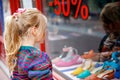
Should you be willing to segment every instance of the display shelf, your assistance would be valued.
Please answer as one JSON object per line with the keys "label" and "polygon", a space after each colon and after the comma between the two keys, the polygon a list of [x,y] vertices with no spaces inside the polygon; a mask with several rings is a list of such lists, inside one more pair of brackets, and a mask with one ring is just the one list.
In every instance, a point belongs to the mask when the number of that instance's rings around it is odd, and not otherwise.
{"label": "display shelf", "polygon": [[68,67],[57,67],[57,66],[53,64],[53,71],[55,71],[58,75],[62,76],[65,80],[82,80],[84,79],[80,79],[75,76],[72,76],[71,73],[72,71],[76,69],[76,68],[80,66],[81,65],[75,65]]}
{"label": "display shelf", "polygon": [[52,75],[53,73],[53,79],[56,80],[67,80],[61,76],[53,70]]}

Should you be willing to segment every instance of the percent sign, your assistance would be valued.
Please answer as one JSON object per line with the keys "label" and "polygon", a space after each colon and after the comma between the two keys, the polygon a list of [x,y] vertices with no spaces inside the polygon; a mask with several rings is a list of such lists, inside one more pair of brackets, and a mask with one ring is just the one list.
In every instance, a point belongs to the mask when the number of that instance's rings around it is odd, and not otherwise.
{"label": "percent sign", "polygon": [[[88,18],[89,15],[89,10],[87,5],[82,4],[82,0],[79,0],[79,3],[78,0],[71,0],[73,5],[77,5],[77,7],[74,18],[77,18],[78,17],[78,14],[80,12],[81,16],[83,20],[86,20]],[[78,5],[77,5],[77,2],[78,2]],[[82,5],[81,5],[82,4]]]}
{"label": "percent sign", "polygon": [[[76,11],[74,16],[74,18],[78,18],[78,14],[80,13],[81,17],[84,20],[88,19],[88,16],[89,16],[89,9],[88,9],[88,6],[84,4],[82,4],[82,2],[83,0],[71,0],[71,2],[73,6],[76,6],[77,5]],[[57,6],[57,9],[54,9],[54,11],[56,15],[60,15],[62,11],[63,12],[64,16],[69,16],[70,15],[70,7],[72,6],[70,5],[70,0],[66,0],[66,2],[65,2],[65,0],[62,0],[62,5],[61,2],[59,0],[54,0],[54,6]],[[49,2],[49,6],[53,6],[53,2]],[[67,9],[65,9],[65,5],[67,7]],[[67,3],[65,4],[65,3]]]}

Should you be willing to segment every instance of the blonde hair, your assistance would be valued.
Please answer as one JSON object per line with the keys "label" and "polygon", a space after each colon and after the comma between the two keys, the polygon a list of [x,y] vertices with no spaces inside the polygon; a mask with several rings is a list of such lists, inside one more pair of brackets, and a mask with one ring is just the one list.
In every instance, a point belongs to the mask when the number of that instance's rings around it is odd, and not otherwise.
{"label": "blonde hair", "polygon": [[6,58],[8,66],[11,72],[13,71],[16,65],[17,57],[17,53],[21,45],[21,40],[23,36],[26,36],[29,28],[34,26],[35,27],[40,28],[41,33],[45,33],[43,32],[43,28],[45,31],[45,25],[43,24],[47,24],[47,19],[39,10],[35,9],[27,9],[23,12],[19,12],[21,13],[17,12],[15,15],[9,16],[7,17],[5,23],[4,39],[5,48],[6,54]]}

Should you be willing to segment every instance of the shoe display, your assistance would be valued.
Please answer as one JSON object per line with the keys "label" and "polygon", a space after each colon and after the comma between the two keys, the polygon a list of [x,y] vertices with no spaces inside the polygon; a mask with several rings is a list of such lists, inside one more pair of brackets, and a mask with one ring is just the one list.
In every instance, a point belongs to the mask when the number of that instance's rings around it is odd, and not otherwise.
{"label": "shoe display", "polygon": [[92,74],[96,74],[95,73],[103,68],[103,66],[99,66],[101,67],[94,68],[91,72]]}
{"label": "shoe display", "polygon": [[[115,78],[119,79],[120,77],[120,64],[119,66],[120,61],[118,57],[117,57],[119,53],[117,52],[113,52],[112,54],[112,58],[110,60],[103,62],[95,62],[91,59],[96,55],[93,50],[91,50],[87,53],[86,53],[83,55],[82,56],[78,55],[78,53],[76,49],[72,47],[67,47],[69,48],[65,48],[64,47],[63,52],[67,52],[68,53],[63,53],[67,55],[63,57],[61,54],[60,56],[55,64],[55,66],[59,67],[63,67],[63,68],[67,67],[71,67],[70,75],[75,77],[79,79],[90,80],[111,80]],[[74,69],[73,70],[71,66],[73,66],[73,65],[77,65],[78,65],[77,69],[76,66],[74,66]]]}
{"label": "shoe display", "polygon": [[103,79],[103,77],[106,78],[104,76],[114,72],[114,70],[107,70],[103,72],[96,76]]}
{"label": "shoe display", "polygon": [[81,73],[78,75],[77,74],[77,78],[79,78],[83,79],[91,75],[91,72],[89,70],[85,70],[85,71]]}
{"label": "shoe display", "polygon": [[95,54],[93,50],[91,50],[87,53],[82,55],[82,58],[87,59],[89,59],[95,56]]}
{"label": "shoe display", "polygon": [[60,61],[62,59],[60,57],[56,57],[56,58],[52,60],[52,64],[54,64]]}
{"label": "shoe display", "polygon": [[71,58],[70,56],[68,60],[62,60],[56,63],[55,65],[59,67],[68,67],[73,65],[80,64],[84,61],[83,60],[79,55],[75,54],[76,55],[71,55]]}
{"label": "shoe display", "polygon": [[82,67],[78,67],[78,68],[74,70],[71,74],[75,76],[83,72],[84,71]]}
{"label": "shoe display", "polygon": [[[96,68],[91,71],[91,75],[85,78],[84,80],[102,80],[103,77],[106,75],[108,75],[109,74],[109,79],[110,79],[110,76],[112,76],[112,75],[110,75],[111,73],[113,73],[113,70],[106,70],[106,71],[101,70],[103,69],[103,66],[98,66]],[[98,65],[98,62],[97,65]],[[112,78],[112,77],[111,78]],[[107,78],[108,79],[108,78]]]}
{"label": "shoe display", "polygon": [[104,65],[102,64],[104,63],[97,62],[94,67],[97,68]]}
{"label": "shoe display", "polygon": [[89,69],[92,73],[96,73],[94,72],[97,71],[101,66],[102,68],[103,63],[97,62],[98,63],[93,63],[91,68]]}
{"label": "shoe display", "polygon": [[114,74],[115,78],[120,79],[120,70],[116,70]]}
{"label": "shoe display", "polygon": [[[100,67],[98,68],[90,73],[93,73],[89,76],[84,79],[87,80],[103,80],[103,77],[105,80],[105,78],[109,79],[114,77],[110,77],[113,75],[109,75],[115,71],[113,70],[102,70],[102,67]],[[108,75],[110,76],[105,76]]]}
{"label": "shoe display", "polygon": [[91,68],[92,66],[92,60],[90,59],[86,59],[84,63],[83,69],[86,70]]}
{"label": "shoe display", "polygon": [[71,75],[75,76],[83,72],[85,70],[83,68],[86,60],[82,58],[83,60],[82,64],[80,64],[80,66],[75,69],[71,74]]}
{"label": "shoe display", "polygon": [[[99,78],[100,79],[104,79],[102,78],[106,79],[110,79],[114,78],[113,75],[114,71],[119,68],[120,65],[118,64],[117,64],[116,60],[119,60],[114,58],[116,57],[114,56],[115,57],[108,61],[105,61],[102,67],[102,69],[95,71],[97,72],[93,71],[96,72],[92,74],[96,74],[94,76],[95,76]],[[90,75],[92,76],[90,76],[87,78],[85,79],[87,80],[91,79],[94,80],[94,77],[92,78],[93,75]],[[113,53],[113,55],[114,55],[114,54]]]}
{"label": "shoe display", "polygon": [[99,78],[98,78],[96,74],[91,74],[91,75],[84,79],[85,80],[103,80]]}
{"label": "shoe display", "polygon": [[117,63],[116,67],[117,65],[116,71],[115,69],[114,77],[118,79],[120,79],[120,60],[119,55],[120,57],[120,52],[113,52],[112,55],[112,60],[115,60],[113,61]]}
{"label": "shoe display", "polygon": [[[90,72],[90,70],[89,69],[91,69],[92,67],[94,65],[92,64],[92,60],[90,59],[85,60],[81,67],[76,68],[71,74],[78,77],[78,74],[80,79],[80,74],[83,74],[84,73],[85,76],[85,72],[88,71]],[[86,77],[84,76],[84,77]]]}
{"label": "shoe display", "polygon": [[89,59],[85,60],[83,58],[83,62],[82,65],[74,70],[71,74],[73,75],[77,75],[81,73],[81,71],[82,73],[81,68],[83,71],[88,69],[91,68],[92,64],[92,60]]}
{"label": "shoe display", "polygon": [[95,68],[95,64],[92,60],[92,62],[89,68],[87,69],[90,71],[91,71]]}
{"label": "shoe display", "polygon": [[[68,56],[67,55],[69,56],[70,55],[74,52],[72,52],[72,47],[68,47],[64,46],[64,49],[63,47],[62,52],[60,56],[55,58],[55,59],[52,60],[53,65],[54,64],[60,61],[61,61],[62,57],[65,61],[64,55]],[[67,60],[67,57],[66,58]]]}
{"label": "shoe display", "polygon": [[107,74],[103,76],[103,79],[108,79],[109,80],[114,79],[114,71],[112,72]]}

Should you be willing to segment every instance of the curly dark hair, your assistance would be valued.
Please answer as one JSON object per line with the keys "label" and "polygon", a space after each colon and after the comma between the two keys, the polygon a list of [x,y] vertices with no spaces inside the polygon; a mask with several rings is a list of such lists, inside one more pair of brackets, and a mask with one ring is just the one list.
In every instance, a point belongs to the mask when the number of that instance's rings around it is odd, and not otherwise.
{"label": "curly dark hair", "polygon": [[120,0],[119,2],[115,2],[106,4],[102,10],[100,16],[101,21],[103,22],[103,26],[104,30],[108,33],[115,33],[120,34]]}

